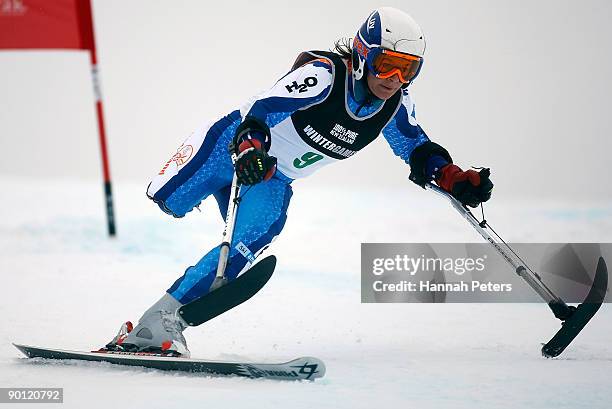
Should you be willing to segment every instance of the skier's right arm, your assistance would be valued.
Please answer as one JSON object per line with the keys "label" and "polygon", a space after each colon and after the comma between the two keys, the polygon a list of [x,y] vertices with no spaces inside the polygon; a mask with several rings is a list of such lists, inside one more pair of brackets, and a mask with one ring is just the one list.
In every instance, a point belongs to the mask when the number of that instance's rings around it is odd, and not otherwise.
{"label": "skier's right arm", "polygon": [[276,170],[276,159],[267,153],[270,147],[270,133],[269,128],[266,124],[255,117],[246,117],[237,129],[229,150],[236,154],[235,169],[238,183],[244,185],[251,185],[259,183],[272,177]]}
{"label": "skier's right arm", "polygon": [[267,154],[272,142],[270,129],[290,116],[293,112],[319,102],[328,95],[333,81],[331,65],[327,60],[319,59],[307,63],[289,72],[279,80],[268,90],[258,95],[241,108],[241,114],[243,121],[237,129],[230,149],[237,155],[236,170],[238,181],[242,184],[255,184],[271,178],[276,168],[276,160]]}

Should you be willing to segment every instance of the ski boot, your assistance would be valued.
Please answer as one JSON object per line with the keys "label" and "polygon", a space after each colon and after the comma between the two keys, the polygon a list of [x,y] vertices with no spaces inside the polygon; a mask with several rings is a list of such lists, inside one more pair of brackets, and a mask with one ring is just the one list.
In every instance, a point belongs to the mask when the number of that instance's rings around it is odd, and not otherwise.
{"label": "ski boot", "polygon": [[106,345],[106,350],[158,354],[169,356],[176,356],[189,357],[190,353],[187,347],[186,341],[182,333],[188,326],[176,313],[181,304],[167,292],[163,297],[144,313],[135,327],[129,321],[123,324],[117,335],[111,342]]}

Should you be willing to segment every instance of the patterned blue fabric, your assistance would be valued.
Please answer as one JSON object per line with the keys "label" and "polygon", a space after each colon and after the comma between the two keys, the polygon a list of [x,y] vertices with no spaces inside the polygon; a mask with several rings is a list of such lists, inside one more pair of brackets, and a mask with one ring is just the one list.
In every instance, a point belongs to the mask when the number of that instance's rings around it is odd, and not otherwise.
{"label": "patterned blue fabric", "polygon": [[392,149],[395,155],[403,159],[405,163],[409,163],[409,157],[413,150],[418,146],[430,140],[419,125],[411,125],[408,121],[408,117],[405,106],[401,105],[398,112],[388,125],[384,128],[382,133]]}
{"label": "patterned blue fabric", "polygon": [[235,111],[214,124],[208,131],[202,145],[192,160],[151,198],[160,205],[164,211],[178,217],[183,217],[209,195],[215,193],[232,182],[233,168],[228,150],[228,145],[231,140],[240,121],[239,111]]}
{"label": "patterned blue fabric", "polygon": [[[240,271],[244,268],[248,260],[234,248],[239,242],[247,246],[252,253],[256,253],[271,242],[273,238],[279,234],[284,226],[287,217],[286,213],[292,193],[290,180],[279,174],[268,181],[249,187],[241,188],[241,195],[242,199],[238,210],[230,256],[225,276],[230,280],[235,279]],[[195,300],[208,292],[216,274],[220,249],[219,245],[210,251],[194,266],[188,268],[182,277],[177,280],[167,291],[181,303],[185,303]]]}

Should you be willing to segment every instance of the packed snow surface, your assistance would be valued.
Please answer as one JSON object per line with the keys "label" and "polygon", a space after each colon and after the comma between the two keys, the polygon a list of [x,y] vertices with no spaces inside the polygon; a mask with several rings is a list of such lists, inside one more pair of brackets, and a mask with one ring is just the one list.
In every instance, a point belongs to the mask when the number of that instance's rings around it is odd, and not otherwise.
{"label": "packed snow surface", "polygon": [[[115,189],[118,236],[113,240],[106,237],[100,185],[71,181],[35,181],[6,177],[1,179],[0,260],[1,275],[0,387],[64,387],[64,407],[99,408],[122,406],[133,408],[371,408],[409,407],[422,408],[609,408],[612,401],[612,312],[607,304],[560,358],[547,360],[540,356],[540,347],[560,326],[544,304],[360,304],[360,242],[481,242],[481,238],[443,200],[408,183],[404,191],[353,191],[317,189],[297,183],[285,230],[270,250],[279,260],[275,274],[263,290],[245,304],[204,325],[185,332],[193,358],[278,362],[301,356],[316,356],[327,363],[327,376],[315,382],[289,382],[211,377],[90,363],[25,360],[10,342],[67,349],[90,350],[110,341],[123,321],[134,320],[189,266],[220,240],[223,224],[215,203],[208,201],[180,221],[164,214],[144,196],[145,185],[119,184]],[[612,242],[612,206],[604,204],[493,201],[485,208],[488,221],[510,242]]]}

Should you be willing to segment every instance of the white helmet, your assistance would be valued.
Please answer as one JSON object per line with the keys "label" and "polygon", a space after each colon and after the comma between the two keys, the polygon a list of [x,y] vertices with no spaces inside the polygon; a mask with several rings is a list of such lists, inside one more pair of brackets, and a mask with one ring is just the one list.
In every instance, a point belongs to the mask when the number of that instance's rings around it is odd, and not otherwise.
{"label": "white helmet", "polygon": [[406,73],[409,78],[404,78],[407,84],[417,76],[421,66],[426,46],[424,36],[420,27],[411,16],[400,10],[389,7],[381,7],[372,12],[356,34],[353,42],[352,63],[354,79],[358,81],[365,79],[366,67],[376,75],[377,71],[375,63],[375,59],[385,50],[403,54],[414,57],[414,65],[410,71]]}

